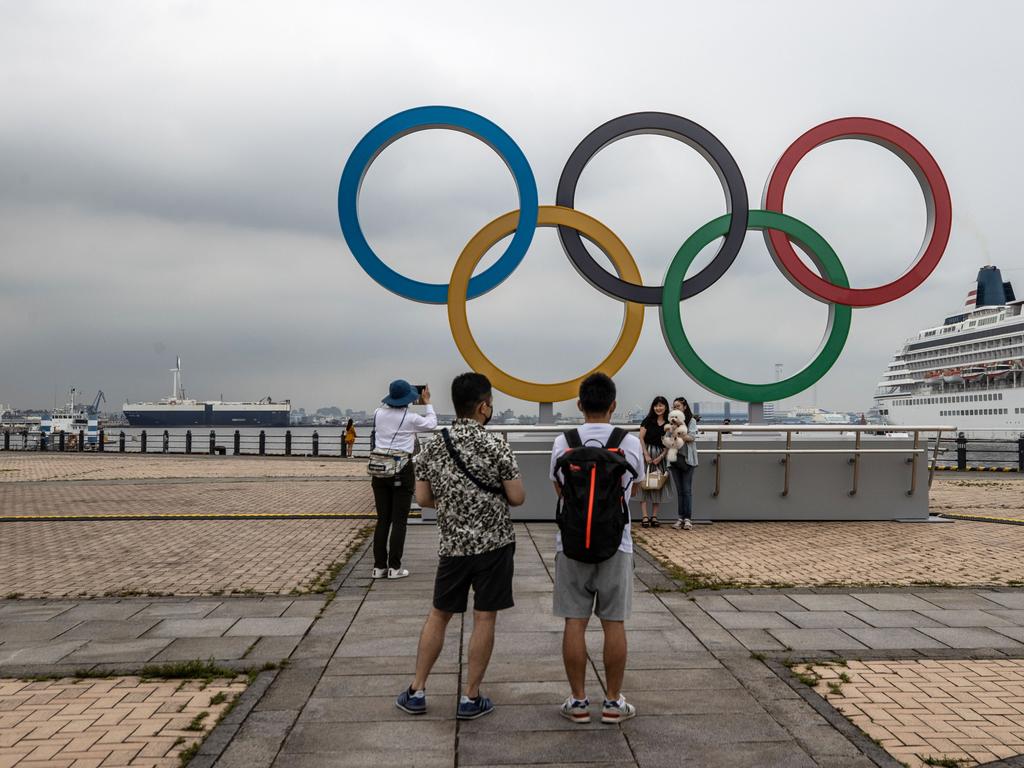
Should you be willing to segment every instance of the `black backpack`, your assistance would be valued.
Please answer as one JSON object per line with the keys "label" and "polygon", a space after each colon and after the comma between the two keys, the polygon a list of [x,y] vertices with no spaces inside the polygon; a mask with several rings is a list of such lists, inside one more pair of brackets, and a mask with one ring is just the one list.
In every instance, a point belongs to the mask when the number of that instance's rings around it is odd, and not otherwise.
{"label": "black backpack", "polygon": [[561,532],[563,552],[568,558],[589,563],[597,563],[611,558],[619,548],[624,527],[629,523],[629,513],[622,483],[623,476],[628,472],[636,479],[637,473],[629,463],[619,445],[627,433],[622,429],[614,427],[606,445],[600,446],[583,445],[577,429],[563,433],[569,448],[556,460],[555,468],[561,491],[561,496],[556,512],[556,520]]}

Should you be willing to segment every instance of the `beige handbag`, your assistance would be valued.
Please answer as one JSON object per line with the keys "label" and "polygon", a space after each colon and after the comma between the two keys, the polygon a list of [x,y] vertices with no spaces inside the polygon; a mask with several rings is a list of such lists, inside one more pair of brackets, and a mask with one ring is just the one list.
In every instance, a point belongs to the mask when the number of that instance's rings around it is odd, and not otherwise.
{"label": "beige handbag", "polygon": [[663,489],[668,480],[668,475],[663,471],[656,469],[649,465],[647,471],[641,483],[641,489],[649,491],[658,491]]}

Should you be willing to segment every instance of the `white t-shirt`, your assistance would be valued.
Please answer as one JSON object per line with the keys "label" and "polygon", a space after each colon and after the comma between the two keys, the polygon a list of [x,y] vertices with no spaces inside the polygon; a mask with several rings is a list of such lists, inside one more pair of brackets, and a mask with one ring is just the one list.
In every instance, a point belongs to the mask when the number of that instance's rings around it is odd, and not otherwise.
{"label": "white t-shirt", "polygon": [[437,419],[433,406],[428,404],[424,416],[414,412],[405,407],[380,406],[374,414],[375,444],[377,449],[390,449],[410,453],[414,450],[416,434],[434,429],[437,425]]}
{"label": "white t-shirt", "polygon": [[[583,445],[605,445],[612,432],[613,425],[605,423],[586,423],[577,427]],[[644,461],[641,443],[635,434],[629,433],[623,439],[620,445],[630,465],[637,473],[638,478],[642,478]],[[555,439],[552,450],[549,475],[551,480],[555,482],[555,462],[569,447],[563,433]],[[633,546],[630,527],[627,523],[623,530],[619,551],[633,553]],[[625,497],[629,501],[633,479],[627,471],[623,477]],[[559,531],[556,535],[556,551],[562,552],[561,536]]]}

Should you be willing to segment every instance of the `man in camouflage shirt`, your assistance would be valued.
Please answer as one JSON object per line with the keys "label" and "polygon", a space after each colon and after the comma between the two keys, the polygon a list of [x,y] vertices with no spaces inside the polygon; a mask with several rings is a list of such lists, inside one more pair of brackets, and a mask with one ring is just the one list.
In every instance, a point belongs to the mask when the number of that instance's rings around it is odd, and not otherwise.
{"label": "man in camouflage shirt", "polygon": [[457,417],[450,430],[431,441],[416,461],[416,499],[422,507],[437,508],[440,559],[435,579],[433,607],[425,622],[419,641],[415,676],[409,688],[398,696],[395,706],[413,715],[426,713],[425,682],[442,649],[446,627],[454,614],[467,611],[470,586],[474,594],[474,624],[469,646],[469,665],[467,687],[456,712],[459,719],[476,719],[494,710],[492,700],[480,695],[479,688],[492,652],[497,611],[513,606],[512,583],[514,567],[515,536],[508,507],[521,505],[526,500],[520,471],[509,444],[498,435],[483,429],[493,415],[493,398],[489,379],[478,373],[464,373],[452,382],[452,398]]}

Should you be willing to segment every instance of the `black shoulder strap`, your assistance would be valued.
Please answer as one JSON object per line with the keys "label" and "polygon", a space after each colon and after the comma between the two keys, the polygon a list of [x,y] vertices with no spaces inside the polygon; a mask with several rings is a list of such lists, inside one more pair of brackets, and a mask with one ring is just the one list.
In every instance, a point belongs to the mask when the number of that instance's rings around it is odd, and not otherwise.
{"label": "black shoulder strap", "polygon": [[472,482],[478,487],[483,490],[501,496],[505,499],[506,495],[503,487],[497,487],[486,484],[481,481],[471,473],[456,450],[450,436],[449,430],[446,428],[441,430],[441,434],[447,449],[451,457],[461,472]]}
{"label": "black shoulder strap", "polygon": [[580,437],[578,429],[567,430],[564,434],[568,447],[574,449],[581,448],[583,444]]}
{"label": "black shoulder strap", "polygon": [[626,435],[626,431],[618,427],[614,427],[605,446],[606,448],[613,449],[618,448]]}

